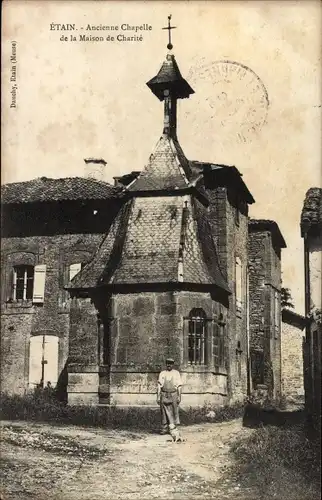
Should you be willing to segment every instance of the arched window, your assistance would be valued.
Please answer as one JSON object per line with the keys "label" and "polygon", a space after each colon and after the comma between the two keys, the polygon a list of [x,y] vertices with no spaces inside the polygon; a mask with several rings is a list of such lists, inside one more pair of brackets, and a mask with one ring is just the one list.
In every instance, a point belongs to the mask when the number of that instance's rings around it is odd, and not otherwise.
{"label": "arched window", "polygon": [[206,314],[204,310],[200,308],[196,308],[191,310],[189,317],[188,342],[188,363],[192,365],[202,365],[206,364],[206,341],[207,329]]}

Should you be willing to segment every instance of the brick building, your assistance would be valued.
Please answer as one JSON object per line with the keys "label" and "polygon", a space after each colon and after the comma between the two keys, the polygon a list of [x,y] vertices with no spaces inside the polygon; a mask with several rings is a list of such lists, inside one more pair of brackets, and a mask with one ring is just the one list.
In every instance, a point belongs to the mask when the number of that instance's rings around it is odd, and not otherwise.
{"label": "brick building", "polygon": [[257,300],[264,309],[259,323],[274,330],[268,343],[262,346],[264,358],[274,373],[275,384],[266,374],[264,379],[274,393],[279,390],[280,368],[280,342],[277,324],[280,325],[279,289],[280,285],[280,250],[285,244],[276,224],[269,220],[260,244],[265,250],[263,283],[268,291],[259,298],[252,294],[252,280],[248,276],[249,256],[258,226],[249,223],[248,208],[254,200],[236,167],[187,160],[177,138],[177,100],[190,97],[194,92],[182,75],[172,54],[168,54],[158,74],[146,84],[164,107],[163,133],[143,170],[115,178],[115,187],[90,179],[42,179],[3,186],[4,220],[3,265],[4,281],[2,306],[4,318],[3,339],[5,361],[3,365],[3,390],[22,393],[40,382],[53,381],[67,389],[69,404],[155,404],[157,375],[168,355],[174,356],[183,378],[183,404],[196,405],[210,402],[217,404],[242,400],[251,389],[249,349],[258,333],[253,324],[251,300]]}

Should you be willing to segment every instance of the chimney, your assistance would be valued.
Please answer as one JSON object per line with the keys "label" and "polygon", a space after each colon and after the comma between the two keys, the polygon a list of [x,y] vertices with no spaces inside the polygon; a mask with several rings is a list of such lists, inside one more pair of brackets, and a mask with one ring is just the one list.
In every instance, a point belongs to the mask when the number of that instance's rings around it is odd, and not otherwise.
{"label": "chimney", "polygon": [[105,160],[101,158],[100,159],[94,158],[86,158],[88,159],[84,159],[85,164],[84,173],[84,177],[90,179],[98,180],[99,181],[103,181],[104,177],[104,171],[106,164],[107,164]]}

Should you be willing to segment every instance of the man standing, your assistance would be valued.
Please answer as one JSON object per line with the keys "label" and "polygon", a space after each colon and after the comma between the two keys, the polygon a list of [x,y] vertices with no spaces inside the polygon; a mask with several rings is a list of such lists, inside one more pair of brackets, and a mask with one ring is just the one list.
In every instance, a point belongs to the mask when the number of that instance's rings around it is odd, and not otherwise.
{"label": "man standing", "polygon": [[181,401],[181,386],[182,388],[181,377],[179,371],[173,369],[174,361],[171,357],[166,360],[166,370],[161,371],[159,375],[157,393],[157,403],[160,404],[161,416],[161,434],[166,434],[176,428],[176,425],[180,424],[179,415],[179,405]]}

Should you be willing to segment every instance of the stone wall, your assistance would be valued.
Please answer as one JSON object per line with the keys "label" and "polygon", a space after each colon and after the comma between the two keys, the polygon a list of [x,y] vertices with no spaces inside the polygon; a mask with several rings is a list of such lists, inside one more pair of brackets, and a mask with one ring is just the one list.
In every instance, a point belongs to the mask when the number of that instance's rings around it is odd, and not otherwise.
{"label": "stone wall", "polygon": [[248,265],[249,271],[249,312],[250,320],[249,324],[250,342],[250,347],[251,351],[264,349],[265,345],[265,309],[267,305],[266,277],[268,273],[265,256],[266,252],[266,247],[267,235],[260,233],[253,233],[249,232],[249,261]]}
{"label": "stone wall", "polygon": [[[215,373],[210,361],[201,366],[189,366],[187,359],[187,331],[184,325],[185,319],[193,308],[202,308],[209,319],[217,317],[220,312],[226,317],[225,309],[212,299],[209,293],[197,292],[166,292],[156,291],[113,295],[111,309],[112,317],[109,330],[110,337],[110,362],[100,367],[100,386],[99,390],[101,402],[120,404],[155,404],[158,373],[164,368],[166,358],[170,356],[174,358],[183,380],[183,405],[198,405],[207,402],[222,404],[227,398],[227,377],[225,369],[222,373]],[[206,342],[212,342],[211,329]]]}
{"label": "stone wall", "polygon": [[[277,400],[281,394],[281,385],[282,381],[281,366],[281,250],[275,246],[273,238],[269,238],[269,250],[270,256],[269,260],[270,266],[270,277],[268,282],[270,291],[270,303],[271,301],[270,314],[267,310],[267,324],[269,324],[271,328],[270,335],[270,352],[274,383],[273,397]],[[277,308],[277,312],[275,314],[275,308]]]}
{"label": "stone wall", "polygon": [[282,325],[281,339],[282,367],[282,393],[285,397],[288,403],[304,403],[304,381],[303,358],[304,327],[300,327],[283,320]]}
{"label": "stone wall", "polygon": [[[28,389],[29,351],[30,337],[34,335],[57,335],[59,340],[58,370],[60,375],[63,371],[67,360],[68,352],[69,318],[70,300],[67,293],[62,287],[68,283],[69,275],[69,264],[83,262],[89,259],[102,238],[102,234],[67,234],[52,236],[37,236],[2,238],[2,294],[1,311],[2,315],[1,330],[1,371],[2,389],[9,392],[22,394]],[[10,275],[14,265],[29,263],[31,258],[34,265],[41,264],[46,264],[45,291],[43,303],[33,304],[31,300],[13,302],[9,300],[11,291]]]}
{"label": "stone wall", "polygon": [[[264,384],[268,389],[270,397],[278,399],[281,389],[281,320],[280,298],[281,282],[281,270],[280,249],[274,245],[271,231],[260,231],[251,229],[249,233],[249,240],[248,244],[249,254],[249,328],[251,368],[252,374],[253,390],[258,383],[258,372],[262,373],[262,381],[259,385]],[[277,310],[275,315],[275,306]]]}
{"label": "stone wall", "polygon": [[68,404],[98,404],[99,400],[98,391],[99,385],[100,341],[100,328],[98,312],[93,302],[90,298],[75,298],[71,299],[70,316],[69,339],[68,374]]}
{"label": "stone wall", "polygon": [[[231,401],[238,400],[243,400],[247,393],[247,353],[248,349],[247,328],[247,277],[248,249],[247,245],[248,237],[248,209],[246,204],[240,204],[238,217],[236,217],[236,193],[232,188],[218,187],[207,191],[210,200],[209,219],[213,236],[217,246],[220,267],[232,293],[229,298],[229,309],[227,320],[228,350],[227,355],[228,359],[229,381],[228,391]],[[240,310],[236,310],[236,258],[240,259],[242,266],[242,301]]]}

